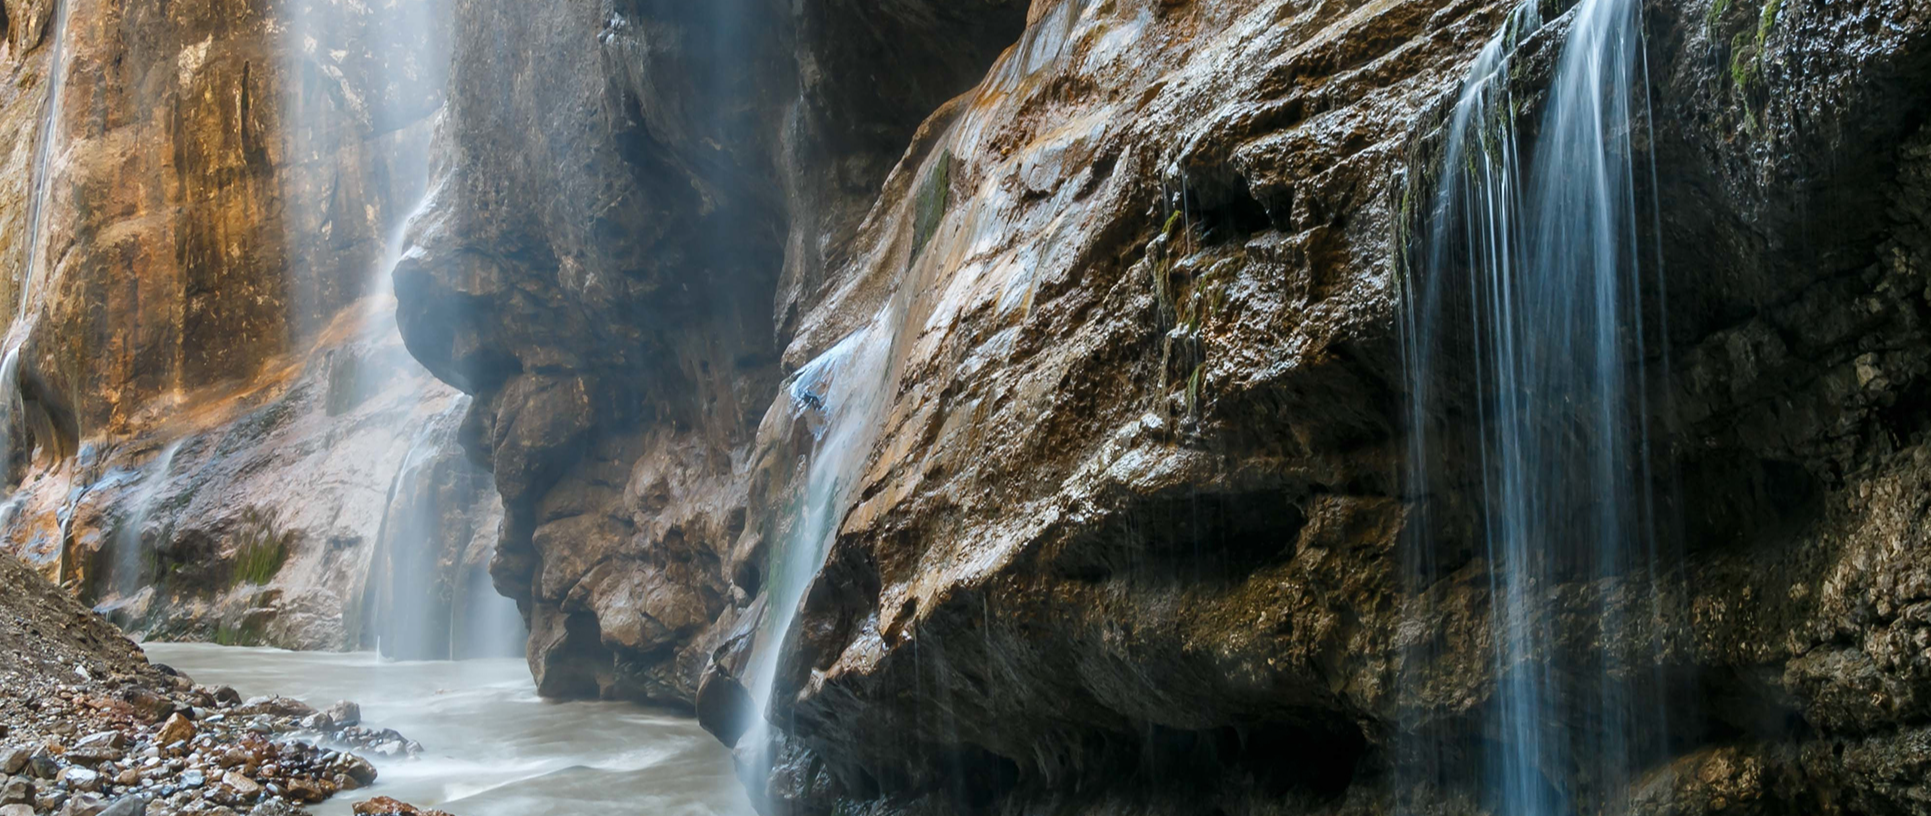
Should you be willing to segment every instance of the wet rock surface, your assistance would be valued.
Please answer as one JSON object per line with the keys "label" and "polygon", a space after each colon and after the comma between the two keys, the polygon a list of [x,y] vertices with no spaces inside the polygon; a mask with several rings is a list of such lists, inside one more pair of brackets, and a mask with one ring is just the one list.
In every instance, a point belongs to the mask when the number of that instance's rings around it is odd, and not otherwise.
{"label": "wet rock surface", "polygon": [[435,196],[412,230],[415,252],[396,270],[400,322],[411,351],[436,375],[475,396],[463,437],[475,460],[489,464],[504,502],[503,536],[492,571],[498,588],[528,610],[531,665],[546,696],[622,698],[689,707],[709,653],[737,618],[728,566],[747,529],[754,434],[785,371],[779,354],[807,304],[829,285],[819,258],[843,253],[882,181],[924,115],[973,83],[1024,24],[1022,1],[775,4],[758,0],[707,3],[463,0],[456,7],[455,53]]}
{"label": "wet rock surface", "polygon": [[[394,282],[406,351],[450,388],[383,377],[404,349],[362,332],[365,273],[418,189],[400,180],[440,98],[367,106],[389,53],[350,24],[289,66],[275,56],[284,5],[76,2],[65,116],[54,123],[55,218],[41,227],[49,261],[19,312],[38,322],[8,396],[6,482],[26,485],[7,520],[7,546],[133,628],[168,636],[331,648],[373,643],[399,574],[432,586],[439,609],[461,606],[493,546],[492,582],[521,606],[540,692],[690,707],[745,759],[749,785],[773,812],[1020,810],[1207,813],[1477,812],[1473,746],[1432,777],[1401,774],[1418,733],[1477,731],[1496,695],[1488,589],[1469,451],[1453,449],[1439,495],[1406,492],[1396,284],[1428,194],[1443,114],[1507,5],[1445,0],[1322,3],[1143,0],[713,2],[451,0],[451,70],[428,198]],[[1656,585],[1627,576],[1540,588],[1536,606],[1566,647],[1612,651],[1686,686],[1698,703],[1629,796],[1641,813],[1921,813],[1931,701],[1927,309],[1931,309],[1931,23],[1921,2],[1645,2],[1649,128],[1640,145],[1668,295],[1647,306],[1658,486],[1681,556]],[[788,642],[759,644],[777,550],[790,540],[826,406],[786,380],[883,313],[888,354],[826,565],[806,591]],[[38,140],[54,3],[7,0],[0,35],[0,139]],[[128,754],[99,728],[57,735],[61,751],[0,756],[77,798],[121,791]],[[169,783],[238,796],[260,776],[186,764],[212,715],[250,701],[185,702],[159,683],[148,726],[191,748]],[[34,149],[0,156],[0,263],[22,264]],[[1567,7],[1551,2],[1515,76],[1532,129]],[[328,712],[246,714],[405,754],[409,743]],[[770,710],[754,712],[742,679],[753,649],[785,649]],[[1611,643],[1587,610],[1638,599],[1662,611]],[[1424,515],[1443,524],[1428,572],[1405,569],[1404,536]],[[386,547],[421,517],[438,518],[435,545],[401,562]],[[64,675],[47,691],[65,713],[98,696]],[[112,557],[129,540],[137,582],[117,589]],[[1480,422],[1466,405],[1434,421]]]}
{"label": "wet rock surface", "polygon": [[[118,625],[150,638],[324,649],[371,648],[384,637],[393,653],[414,657],[450,656],[465,647],[464,612],[487,600],[481,576],[493,547],[499,510],[486,475],[469,463],[454,442],[465,400],[421,374],[354,383],[358,366],[377,374],[406,360],[392,334],[388,340],[355,340],[288,359],[280,378],[257,381],[240,394],[215,394],[194,423],[171,423],[124,438],[106,437],[92,450],[22,484],[19,510],[9,519],[19,553],[94,603]],[[419,631],[399,627],[398,603],[436,626]],[[343,389],[361,389],[345,411],[331,407]],[[63,519],[58,535],[35,535],[38,523]],[[351,371],[350,386],[336,386],[343,370]]]}
{"label": "wet rock surface", "polygon": [[[168,667],[150,664],[127,637],[10,557],[0,554],[0,575],[10,592],[0,600],[0,647],[12,658],[0,675],[8,690],[0,705],[0,805],[23,814],[261,814],[302,814],[301,806],[374,783],[376,769],[362,757],[295,738],[303,731],[298,718],[316,713],[299,702],[274,697],[243,701],[232,689],[204,687]],[[337,729],[324,736],[353,741],[353,736]]]}
{"label": "wet rock surface", "polygon": [[[1505,3],[1035,2],[997,59],[972,36],[931,40],[895,14],[938,14],[918,3],[890,4],[875,29],[964,59],[922,124],[822,86],[926,65],[895,50],[840,50],[799,20],[842,20],[843,3],[801,3],[791,28],[734,30],[738,73],[701,93],[629,72],[702,51],[710,23],[653,6],[532,8],[475,0],[457,43],[445,185],[417,235],[425,250],[399,277],[405,337],[430,370],[476,396],[464,440],[505,494],[505,539],[492,571],[500,589],[530,604],[533,666],[550,696],[604,695],[688,704],[746,759],[759,713],[779,724],[769,775],[747,780],[773,812],[1024,810],[1211,813],[1386,812],[1398,798],[1422,812],[1475,812],[1478,771],[1464,762],[1425,779],[1398,774],[1418,733],[1477,730],[1494,695],[1486,574],[1468,491],[1407,495],[1396,291],[1445,115],[1473,57],[1503,22]],[[1629,577],[1540,588],[1537,607],[1569,648],[1605,648],[1686,685],[1699,703],[1631,797],[1642,813],[1917,812],[1924,806],[1922,618],[1927,282],[1926,87],[1931,87],[1931,25],[1921,4],[1656,2],[1644,4],[1652,131],[1638,143],[1655,172],[1638,196],[1662,203],[1643,245],[1661,245],[1668,299],[1648,304],[1659,471],[1681,558],[1657,586]],[[789,537],[821,407],[780,392],[782,380],[897,303],[890,364],[828,563],[806,593],[768,713],[741,686],[768,587],[771,552]],[[1524,50],[1525,128],[1532,124],[1566,22],[1559,2]],[[1667,612],[1611,644],[1586,610],[1639,597]],[[1446,524],[1429,574],[1404,569],[1403,536],[1422,506]],[[836,156],[797,121],[862,122],[879,147]],[[571,77],[567,94],[498,96],[538,75]],[[495,30],[556,32],[506,52]],[[786,180],[783,191],[741,188],[745,175]]]}
{"label": "wet rock surface", "polygon": [[371,800],[355,803],[354,813],[359,815],[366,814],[373,816],[451,816],[444,811],[419,809],[414,806],[386,797],[377,797]]}

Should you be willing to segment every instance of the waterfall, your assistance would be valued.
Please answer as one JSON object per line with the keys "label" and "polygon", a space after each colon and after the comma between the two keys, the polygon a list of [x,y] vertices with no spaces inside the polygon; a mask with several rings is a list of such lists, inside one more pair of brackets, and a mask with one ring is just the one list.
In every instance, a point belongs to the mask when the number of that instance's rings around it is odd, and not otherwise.
{"label": "waterfall", "polygon": [[[0,490],[11,491],[14,430],[15,419],[21,416],[22,398],[18,385],[21,348],[24,343],[26,331],[18,330],[7,333],[4,357],[0,359]],[[16,507],[19,497],[9,497],[10,508]],[[17,319],[14,325],[18,329],[22,324]]]}
{"label": "waterfall", "polygon": [[163,448],[148,466],[133,496],[133,505],[129,516],[119,527],[112,539],[113,559],[111,578],[113,591],[124,601],[133,597],[143,587],[143,531],[155,501],[168,481],[174,458],[187,439],[178,439]]}
{"label": "waterfall", "polygon": [[[1477,500],[1468,522],[1473,552],[1488,564],[1494,688],[1481,730],[1482,806],[1505,816],[1618,811],[1634,774],[1668,729],[1657,684],[1645,679],[1656,660],[1621,653],[1640,622],[1615,597],[1617,588],[1655,577],[1659,564],[1645,385],[1644,297],[1661,298],[1661,269],[1645,281],[1636,202],[1634,135],[1647,114],[1639,0],[1584,0],[1574,9],[1532,143],[1517,142],[1514,51],[1542,24],[1533,1],[1518,9],[1479,57],[1446,124],[1438,178],[1403,284],[1403,327],[1410,391],[1410,493],[1420,498],[1412,567],[1425,576],[1433,572],[1453,493],[1464,489]],[[1557,631],[1563,615],[1601,627],[1586,633]],[[1475,471],[1458,482],[1446,474],[1458,467]]]}
{"label": "waterfall", "polygon": [[49,166],[55,153],[54,144],[58,135],[64,99],[61,93],[66,74],[65,53],[71,0],[57,0],[51,50],[46,86],[48,91],[33,158],[30,198],[26,226],[28,252],[16,293],[15,331],[10,333],[9,352],[20,341],[11,335],[24,335],[21,325],[30,312],[32,296],[46,247],[43,232],[43,220],[51,189],[49,182]]}
{"label": "waterfall", "polygon": [[[477,536],[495,532],[452,527],[468,517],[470,508],[450,504],[475,499],[497,501],[490,479],[459,453],[458,430],[471,401],[463,396],[417,427],[386,494],[363,605],[373,646],[386,657],[409,660],[491,657],[520,654],[526,634],[514,601],[495,592],[487,574],[488,553],[473,552]],[[370,348],[401,348],[392,272],[409,250],[408,231],[415,218],[427,208],[435,192],[430,189],[390,231],[384,252],[364,292],[362,337]],[[431,376],[411,356],[385,355],[358,369],[359,388],[380,389],[398,379],[422,383],[411,400],[427,399]]]}
{"label": "waterfall", "polygon": [[[463,659],[521,654],[526,634],[514,601],[495,592],[487,574],[488,552],[473,553],[475,538],[490,531],[454,528],[470,508],[449,504],[480,496],[493,503],[498,498],[487,476],[460,454],[457,434],[471,400],[462,396],[418,427],[386,493],[363,605],[372,646],[385,657],[404,660]],[[366,347],[401,349],[393,273],[410,248],[408,233],[417,216],[428,208],[436,192],[427,188],[410,211],[390,228],[382,256],[364,290],[362,340]],[[411,400],[427,400],[431,377],[412,356],[379,355],[357,369],[358,389],[378,390],[399,379],[421,383]],[[428,186],[427,164],[421,167],[423,186]]]}
{"label": "waterfall", "polygon": [[[351,342],[335,351],[330,362],[345,394],[382,396],[392,407],[383,420],[401,458],[385,467],[372,487],[381,491],[364,529],[370,538],[351,633],[353,644],[399,660],[436,660],[521,653],[524,632],[514,601],[494,593],[486,574],[493,523],[481,530],[478,520],[493,519],[495,492],[486,474],[462,457],[455,437],[470,401],[441,385],[405,350],[397,324],[394,270],[411,249],[410,230],[438,193],[431,186],[432,143],[449,69],[448,31],[455,12],[445,0],[398,0],[369,4],[344,4],[302,0],[293,5],[283,44],[292,76],[307,76],[305,89],[347,86],[352,76],[367,80],[367,94],[322,93],[296,100],[287,119],[295,154],[330,162],[345,121],[361,127],[362,138],[388,154],[369,181],[382,186],[351,234],[370,243],[369,264],[343,286],[315,279],[306,290],[322,296],[338,291],[353,292],[359,325]],[[324,211],[303,211],[289,221],[292,235],[303,237],[334,217]]]}
{"label": "waterfall", "polygon": [[477,551],[478,539],[495,531],[469,527],[473,502],[497,500],[489,479],[462,456],[455,439],[470,401],[462,397],[418,428],[391,486],[377,540],[365,604],[374,647],[385,657],[407,660],[441,660],[518,655],[525,634],[514,601],[495,592],[486,574],[489,553]]}
{"label": "waterfall", "polygon": [[742,744],[754,747],[750,779],[765,780],[771,763],[769,715],[782,655],[808,587],[822,569],[877,430],[875,421],[890,370],[890,354],[903,305],[897,297],[866,326],[854,331],[794,374],[784,387],[795,418],[803,419],[815,440],[802,487],[796,492],[788,536],[770,551],[765,572],[766,611],[745,684],[758,718]]}
{"label": "waterfall", "polygon": [[15,455],[13,428],[21,416],[22,400],[19,384],[20,354],[32,331],[33,299],[46,247],[44,218],[52,187],[50,175],[64,102],[62,92],[66,71],[66,44],[71,0],[57,0],[46,84],[47,90],[32,161],[29,198],[25,232],[27,253],[15,284],[15,316],[5,336],[4,363],[0,363],[0,490],[10,490],[12,461]]}

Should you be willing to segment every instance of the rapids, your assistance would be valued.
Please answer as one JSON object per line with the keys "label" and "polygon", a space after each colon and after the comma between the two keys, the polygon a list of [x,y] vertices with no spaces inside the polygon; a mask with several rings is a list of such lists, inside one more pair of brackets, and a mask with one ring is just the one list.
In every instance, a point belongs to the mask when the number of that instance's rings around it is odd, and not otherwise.
{"label": "rapids", "polygon": [[320,653],[193,644],[144,643],[149,658],[192,676],[197,682],[234,686],[244,697],[279,693],[321,708],[341,699],[359,703],[365,725],[393,729],[425,746],[419,760],[371,758],[381,773],[376,785],[309,808],[318,816],[347,816],[354,802],[382,794],[423,807],[444,807],[465,816],[571,816],[594,813],[647,813],[668,816],[735,816],[752,812],[745,793],[733,775],[730,753],[690,718],[616,702],[546,702],[537,696],[528,668],[521,659],[487,659],[456,662],[401,662],[382,659],[371,653]]}

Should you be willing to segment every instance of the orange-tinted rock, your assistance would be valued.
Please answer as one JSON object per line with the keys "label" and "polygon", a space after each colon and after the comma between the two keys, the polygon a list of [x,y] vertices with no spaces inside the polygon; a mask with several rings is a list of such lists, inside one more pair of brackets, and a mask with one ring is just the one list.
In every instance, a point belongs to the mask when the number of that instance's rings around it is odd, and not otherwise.
{"label": "orange-tinted rock", "polygon": [[158,732],[156,742],[163,746],[171,746],[177,743],[193,739],[196,731],[193,722],[182,715],[177,713],[169,717]]}
{"label": "orange-tinted rock", "polygon": [[[17,382],[0,383],[0,394],[21,394],[20,410],[4,413],[11,460],[0,470],[21,504],[6,520],[8,547],[110,610],[119,623],[153,636],[337,649],[388,642],[413,657],[448,655],[492,548],[498,510],[486,474],[467,464],[452,444],[464,399],[413,363],[389,325],[393,314],[377,277],[395,227],[424,194],[427,139],[441,96],[442,1],[397,4],[70,2],[65,32],[55,32],[44,2],[10,31],[0,67],[17,79],[0,92],[0,130],[23,136],[0,173],[0,222],[15,225],[0,242],[0,276],[21,316],[12,329],[25,338]],[[433,621],[428,633],[377,632],[392,616],[388,577],[398,574],[450,608],[409,611]],[[29,276],[19,241],[37,188],[47,201],[35,235],[45,260]],[[57,41],[64,56],[59,113],[41,137],[48,69]],[[430,555],[413,559],[379,535],[406,526],[402,517],[435,519],[408,531],[408,541],[429,540]],[[390,17],[407,8],[439,23],[427,28],[405,26]],[[49,159],[42,173],[31,160],[43,143]]]}
{"label": "orange-tinted rock", "polygon": [[389,797],[383,796],[356,803],[352,811],[359,816],[449,816],[451,815],[438,810],[424,810]]}
{"label": "orange-tinted rock", "polygon": [[[1480,773],[1443,770],[1416,787],[1389,770],[1429,728],[1472,732],[1496,696],[1497,666],[1471,451],[1450,450],[1440,495],[1406,493],[1399,285],[1434,176],[1442,114],[1507,8],[1502,2],[927,2],[458,2],[438,190],[397,273],[398,315],[411,355],[475,400],[360,374],[402,354],[344,311],[406,193],[376,180],[423,127],[366,119],[346,100],[317,131],[276,137],[368,76],[298,84],[269,55],[267,12],[246,3],[159,19],[152,4],[76,0],[77,27],[47,240],[52,266],[18,388],[28,397],[7,436],[39,443],[8,542],[88,589],[140,482],[108,480],[190,437],[140,538],[169,570],[161,592],[121,599],[120,615],[164,633],[316,645],[368,642],[340,622],[384,605],[368,578],[395,498],[443,519],[425,584],[465,588],[501,514],[493,580],[524,607],[539,690],[688,706],[732,742],[769,712],[775,765],[752,786],[778,809],[1187,811],[1329,813],[1469,809]],[[1926,799],[1923,743],[1931,707],[1929,519],[1931,139],[1925,131],[1931,28],[1922,3],[1752,3],[1645,2],[1651,121],[1640,147],[1670,294],[1643,327],[1670,356],[1643,385],[1660,399],[1655,455],[1686,553],[1667,587],[1632,576],[1547,587],[1534,613],[1565,641],[1632,657],[1632,670],[1693,677],[1712,705],[1680,723],[1633,798],[1662,813],[1730,809],[1909,813]],[[753,713],[741,679],[817,439],[784,380],[880,313],[889,364],[841,484],[851,498],[786,644],[772,711]],[[9,2],[0,134],[33,140],[51,4]],[[1513,75],[1532,127],[1565,22],[1558,2]],[[415,487],[386,488],[415,436],[400,427],[458,438],[492,485],[444,450]],[[1641,631],[1608,637],[1593,611],[1608,600],[1672,610]],[[24,224],[23,149],[1,158],[0,226]],[[1425,517],[1446,546],[1417,560],[1403,545]],[[264,576],[242,543],[286,547]],[[24,255],[15,230],[0,230],[0,260]],[[1481,422],[1474,404],[1441,421]]]}

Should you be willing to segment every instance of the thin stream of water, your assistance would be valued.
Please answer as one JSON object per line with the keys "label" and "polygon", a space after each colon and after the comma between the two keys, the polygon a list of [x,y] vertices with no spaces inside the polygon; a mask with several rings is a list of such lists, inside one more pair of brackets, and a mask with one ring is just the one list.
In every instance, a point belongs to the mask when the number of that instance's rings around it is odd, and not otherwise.
{"label": "thin stream of water", "polygon": [[144,551],[142,537],[154,503],[167,482],[175,458],[186,439],[177,439],[166,446],[148,465],[135,492],[133,513],[129,519],[120,526],[113,539],[113,588],[122,599],[130,598],[140,591],[145,579],[142,560]]}
{"label": "thin stream of water", "polygon": [[[71,0],[58,0],[53,27],[50,60],[46,83],[48,92],[34,154],[31,180],[32,188],[27,217],[26,230],[28,253],[16,294],[15,334],[25,335],[21,325],[30,313],[34,286],[46,247],[42,229],[45,211],[52,188],[48,178],[64,103],[63,89],[66,71],[66,43]],[[9,352],[22,339],[9,337]]]}
{"label": "thin stream of water", "polygon": [[46,246],[43,222],[52,187],[49,177],[62,114],[66,73],[66,46],[71,0],[57,0],[51,39],[51,52],[46,82],[47,94],[34,151],[25,234],[27,254],[14,285],[15,313],[5,335],[3,360],[0,364],[0,490],[10,490],[10,470],[14,454],[12,430],[22,408],[19,380],[20,353],[33,329],[33,300]]}
{"label": "thin stream of water", "polygon": [[373,758],[381,775],[373,788],[344,794],[311,809],[319,816],[348,816],[354,802],[381,794],[424,807],[442,807],[463,816],[579,816],[596,813],[646,813],[667,816],[750,816],[752,810],[725,748],[690,718],[616,702],[549,702],[538,698],[526,664],[520,659],[425,662],[388,661],[370,653],[317,653],[193,644],[144,644],[150,658],[186,673],[200,683],[230,685],[246,696],[281,694],[321,708],[341,699],[359,703],[366,726],[393,729],[425,746],[420,760]]}

